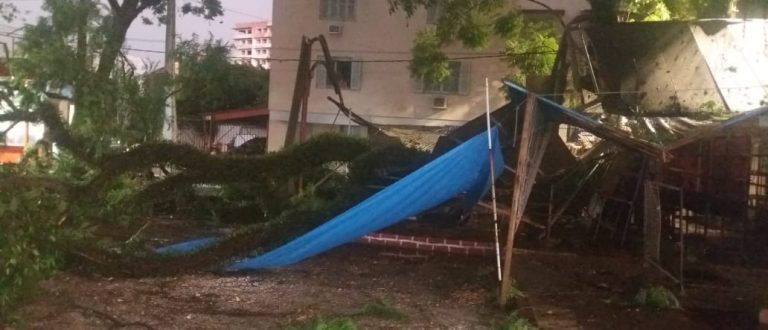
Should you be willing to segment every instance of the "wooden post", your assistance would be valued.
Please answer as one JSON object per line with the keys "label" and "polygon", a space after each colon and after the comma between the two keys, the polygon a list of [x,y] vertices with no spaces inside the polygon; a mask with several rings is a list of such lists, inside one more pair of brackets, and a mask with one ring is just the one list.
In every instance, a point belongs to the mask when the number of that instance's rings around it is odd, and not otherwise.
{"label": "wooden post", "polygon": [[550,189],[548,208],[548,214],[546,230],[546,239],[549,240],[551,235],[552,224],[553,216],[554,191],[554,184],[550,184]]}
{"label": "wooden post", "polygon": [[650,181],[645,181],[644,198],[644,254],[645,259],[655,262],[659,262],[660,258],[661,224],[661,219],[660,196],[659,187]]}
{"label": "wooden post", "polygon": [[534,123],[533,120],[536,101],[535,96],[529,94],[526,101],[526,105],[523,115],[523,122],[518,146],[516,172],[511,204],[511,213],[509,218],[502,276],[501,293],[499,297],[499,303],[502,308],[506,306],[510,290],[511,282],[511,265],[514,242],[518,224],[522,215],[520,209],[524,184],[527,180],[529,156],[529,152]]}
{"label": "wooden post", "polygon": [[301,42],[300,55],[295,84],[294,91],[285,139],[285,148],[293,144],[295,140],[299,117],[305,95],[308,91],[305,90],[309,85],[307,81],[309,78],[309,72],[311,65],[311,45],[306,36],[303,36]]}
{"label": "wooden post", "polygon": [[310,91],[312,74],[311,69],[308,72],[307,79],[304,80],[305,84],[304,89],[304,94],[302,98],[301,111],[300,121],[299,128],[299,142],[302,143],[306,141],[307,135],[307,128],[308,106]]}

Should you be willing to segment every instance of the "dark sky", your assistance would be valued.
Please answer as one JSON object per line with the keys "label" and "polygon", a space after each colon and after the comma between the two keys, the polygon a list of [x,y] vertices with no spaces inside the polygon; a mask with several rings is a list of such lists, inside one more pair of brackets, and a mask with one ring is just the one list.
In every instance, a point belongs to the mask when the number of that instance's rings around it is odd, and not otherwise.
{"label": "dark sky", "polygon": [[[211,33],[216,38],[227,40],[231,37],[234,23],[258,20],[271,20],[272,8],[272,0],[221,0],[224,10],[224,16],[212,21],[189,16],[178,16],[178,22],[177,33],[184,39],[190,38],[195,33],[206,39]],[[165,26],[147,26],[137,20],[129,31],[126,46],[135,49],[159,51],[164,50]],[[17,19],[9,23],[3,22],[0,26],[0,33],[7,33],[27,23],[34,23],[43,12],[40,8],[43,2],[42,0],[0,0],[0,2],[11,2],[19,8],[20,12]],[[140,51],[132,51],[129,55],[156,62],[162,62],[163,54]],[[182,4],[186,0],[177,0],[178,5]]]}

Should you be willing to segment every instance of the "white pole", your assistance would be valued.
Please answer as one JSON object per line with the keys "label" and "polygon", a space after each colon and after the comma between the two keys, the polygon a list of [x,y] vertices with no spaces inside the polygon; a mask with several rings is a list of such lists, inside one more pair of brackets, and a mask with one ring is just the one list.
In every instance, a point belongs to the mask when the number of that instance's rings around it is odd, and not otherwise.
{"label": "white pole", "polygon": [[[165,48],[165,68],[172,79],[176,74],[176,62],[175,58],[176,44],[176,5],[175,0],[168,0],[166,10],[167,14]],[[176,141],[178,137],[177,126],[176,99],[174,95],[170,95],[166,101],[165,116],[163,134],[164,139],[172,141]],[[174,87],[169,87],[169,95],[172,91]]]}
{"label": "white pole", "polygon": [[487,77],[485,78],[486,100],[486,117],[487,125],[488,147],[488,155],[489,159],[491,183],[492,203],[494,229],[496,256],[496,261],[498,280],[502,281],[502,274],[500,253],[499,234],[499,230],[497,208],[495,184],[495,178],[493,156],[493,149],[491,131],[490,101],[489,82]]}

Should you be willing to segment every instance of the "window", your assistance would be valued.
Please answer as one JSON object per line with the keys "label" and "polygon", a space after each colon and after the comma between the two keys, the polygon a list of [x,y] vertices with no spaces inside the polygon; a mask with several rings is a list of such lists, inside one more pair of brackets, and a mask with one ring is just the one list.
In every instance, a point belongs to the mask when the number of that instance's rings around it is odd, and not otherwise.
{"label": "window", "polygon": [[[361,86],[362,66],[362,62],[358,59],[354,59],[347,57],[338,57],[333,60],[332,69],[337,72],[341,89],[359,90]],[[330,77],[324,65],[317,65],[315,76],[317,88],[334,88]],[[321,61],[324,59],[320,58],[318,59]]]}
{"label": "window", "polygon": [[464,63],[456,61],[452,61],[448,63],[452,75],[441,82],[434,82],[427,78],[418,79],[415,86],[416,92],[422,93],[443,94],[465,94],[468,92],[470,75],[469,68],[469,63]]}
{"label": "window", "polygon": [[355,19],[355,14],[356,0],[321,0],[320,5],[320,19],[337,20],[346,21]]}

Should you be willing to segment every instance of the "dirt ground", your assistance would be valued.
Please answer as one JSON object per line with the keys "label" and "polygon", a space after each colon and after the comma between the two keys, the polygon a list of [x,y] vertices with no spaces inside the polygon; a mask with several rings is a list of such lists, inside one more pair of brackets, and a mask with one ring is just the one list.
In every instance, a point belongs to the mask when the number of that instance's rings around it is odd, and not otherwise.
{"label": "dirt ground", "polygon": [[[43,294],[32,304],[24,309],[25,326],[36,329],[276,329],[303,326],[320,317],[350,316],[362,329],[483,329],[497,327],[504,315],[495,308],[495,272],[493,259],[444,256],[430,256],[407,258],[392,256],[392,251],[354,244],[345,246],[296,265],[275,270],[232,276],[204,274],[170,278],[131,279],[87,278],[64,273],[46,282]],[[638,307],[632,304],[632,296],[648,278],[647,271],[638,260],[623,255],[600,257],[558,253],[522,251],[515,256],[517,286],[527,295],[518,303],[517,310],[543,329],[738,329],[750,326],[742,320],[728,317],[722,310],[688,309],[661,312]],[[383,300],[406,315],[404,320],[393,320],[360,313],[363,306],[376,300]],[[711,288],[701,293],[689,293],[685,297],[713,293]]]}
{"label": "dirt ground", "polygon": [[[64,272],[45,282],[40,296],[23,309],[20,328],[43,329],[266,329],[305,328],[320,318],[349,317],[362,329],[498,329],[510,311],[502,312],[496,306],[497,284],[494,258],[444,255],[414,255],[414,251],[400,251],[357,244],[349,244],[292,266],[244,274],[228,275],[206,273],[181,276],[134,279],[90,277]],[[514,285],[526,295],[517,301],[513,309],[542,329],[753,329],[756,324],[753,295],[768,288],[768,271],[718,266],[699,269],[690,278],[684,294],[675,289],[675,284],[655,269],[644,266],[642,261],[623,252],[607,255],[572,247],[555,251],[535,244],[524,244],[530,249],[518,250],[513,260]],[[191,227],[178,219],[157,219],[147,230],[151,245],[159,246],[199,235],[206,230]],[[658,311],[637,306],[633,299],[638,290],[651,284],[662,285],[675,291],[684,306],[680,310]],[[364,312],[365,306],[381,300],[405,316],[398,320]]]}

